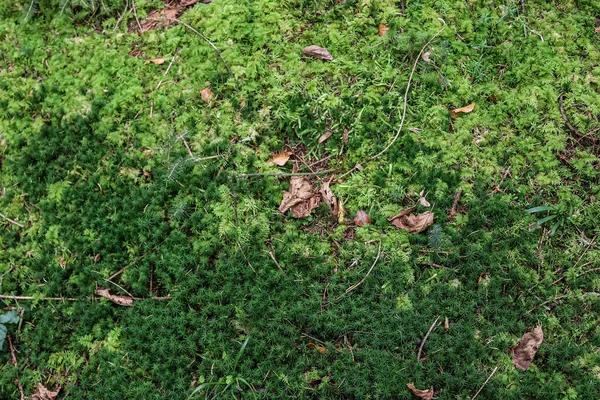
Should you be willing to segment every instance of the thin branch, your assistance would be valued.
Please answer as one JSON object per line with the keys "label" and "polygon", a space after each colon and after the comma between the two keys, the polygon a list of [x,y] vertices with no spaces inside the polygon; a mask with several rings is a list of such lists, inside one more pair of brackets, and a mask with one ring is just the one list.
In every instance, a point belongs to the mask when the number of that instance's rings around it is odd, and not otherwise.
{"label": "thin branch", "polygon": [[141,24],[137,15],[137,8],[135,4],[135,0],[132,0],[132,7],[137,24],[139,28],[139,30],[141,33],[143,29],[141,25]]}
{"label": "thin branch", "polygon": [[347,288],[344,294],[340,295],[336,300],[336,301],[340,299],[342,297],[358,287],[363,283],[370,274],[377,263],[381,255],[381,241],[379,241],[378,253],[372,265],[365,276],[357,283]]}
{"label": "thin branch", "polygon": [[16,221],[9,218],[4,215],[5,214],[0,213],[0,217],[13,224],[14,225],[18,226],[22,228],[25,228],[24,225],[21,224]]}
{"label": "thin branch", "polygon": [[[102,297],[92,297],[76,298],[54,297],[45,297],[39,298],[31,296],[6,295],[0,295],[0,299],[17,300],[31,300],[54,301],[70,301],[93,300],[104,298]],[[167,300],[171,299],[171,296],[166,296],[162,297],[152,297],[146,298],[132,297],[132,299],[137,301],[148,300],[155,300],[160,301]]]}
{"label": "thin branch", "polygon": [[16,367],[18,367],[18,363],[16,358],[15,351],[12,341],[11,336],[9,335],[7,335],[7,339],[8,339],[11,356],[11,360],[12,364]]}
{"label": "thin branch", "polygon": [[269,251],[268,253],[271,258],[279,269],[282,271],[284,270],[282,268],[276,259],[273,253],[274,252]]}
{"label": "thin branch", "polygon": [[[403,108],[401,120],[398,130],[393,138],[383,150],[373,156],[366,159],[362,164],[375,159],[379,157],[385,153],[397,140],[399,136],[404,125],[405,118],[407,109],[407,103],[409,90],[411,86],[412,80],[418,63],[423,53],[429,46],[433,41],[438,36],[443,32],[446,27],[444,23],[444,27],[434,34],[432,38],[422,47],[415,60],[408,80],[404,96],[403,104]],[[361,162],[351,169],[337,178],[338,181],[356,170],[360,168]]]}
{"label": "thin branch", "polygon": [[424,345],[429,336],[436,326],[437,323],[440,317],[439,315],[432,324],[427,333],[422,341],[418,351],[417,357],[418,361],[421,361],[421,356]]}
{"label": "thin branch", "polygon": [[[163,75],[163,77],[167,75],[170,70],[171,67],[176,57],[176,53],[172,58],[169,64],[167,69],[166,70]],[[158,90],[163,82],[163,79],[161,79],[157,86],[155,90]]]}
{"label": "thin branch", "polygon": [[494,369],[483,384],[477,392],[472,398],[471,400],[475,400],[479,394],[489,381],[495,373],[499,367],[500,366],[496,366]]}
{"label": "thin branch", "polygon": [[251,177],[258,176],[271,176],[280,177],[303,176],[310,176],[327,174],[335,171],[333,170],[323,170],[321,171],[312,172],[304,173],[261,173],[239,174],[235,174],[236,177],[241,178]]}
{"label": "thin branch", "polygon": [[457,213],[457,208],[462,194],[462,190],[463,189],[459,188],[454,197],[454,200],[450,211],[448,216],[448,220],[450,221],[452,220],[456,217]]}

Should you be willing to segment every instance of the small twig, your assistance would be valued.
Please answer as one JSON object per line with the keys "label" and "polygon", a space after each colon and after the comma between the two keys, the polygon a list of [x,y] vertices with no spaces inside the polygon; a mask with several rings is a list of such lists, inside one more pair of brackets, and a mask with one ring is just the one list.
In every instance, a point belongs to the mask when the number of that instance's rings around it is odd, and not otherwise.
{"label": "small twig", "polygon": [[228,64],[220,50],[203,34],[188,24],[176,18],[165,17],[163,18],[147,18],[147,20],[159,21],[159,22],[165,19],[171,21],[176,22],[184,26],[194,32],[210,45],[216,52],[223,62],[231,77],[233,78],[237,89],[237,81]]}
{"label": "small twig", "polygon": [[[167,75],[176,57],[176,53],[172,58],[169,64],[167,69],[166,70],[163,75],[163,77]],[[157,86],[155,90],[158,90],[163,82],[163,79],[161,79]]]}
{"label": "small twig", "polygon": [[430,40],[422,47],[415,60],[409,77],[404,95],[401,121],[397,131],[394,137],[382,151],[368,158],[362,163],[357,164],[347,172],[336,178],[338,181],[358,169],[360,165],[377,158],[384,154],[397,140],[404,125],[407,108],[408,93],[411,86],[412,80],[417,66],[425,49],[429,47],[433,40],[443,32],[446,27],[444,23],[444,27],[434,34]]}
{"label": "small twig", "polygon": [[333,170],[321,170],[323,171],[318,171],[306,173],[261,173],[239,174],[235,174],[236,177],[241,178],[251,177],[258,176],[271,176],[280,177],[303,176],[310,176],[327,174],[335,171]]}
{"label": "small twig", "polygon": [[346,335],[344,335],[344,340],[346,345],[350,351],[351,355],[352,361],[355,362],[355,359],[352,347],[350,344],[349,340],[348,340]]}
{"label": "small twig", "polygon": [[15,350],[13,345],[12,340],[10,335],[7,335],[7,339],[8,339],[11,356],[11,360],[12,364],[16,367],[18,367],[17,358],[16,360]]}
{"label": "small twig", "polygon": [[380,258],[381,252],[381,241],[379,241],[378,253],[372,265],[365,276],[357,283],[347,288],[344,294],[340,295],[336,300],[336,301],[340,299],[343,296],[347,294],[361,285],[366,279],[370,274],[377,263],[378,259]]}
{"label": "small twig", "polygon": [[592,268],[594,269],[590,269],[585,271],[578,275],[578,277],[580,277],[589,273],[593,272],[600,271],[600,268]]}
{"label": "small twig", "polygon": [[510,170],[512,166],[509,166],[503,174],[503,175],[500,182],[496,185],[492,192],[492,194],[495,194],[501,191],[500,187],[504,182],[509,174],[510,174]]}
{"label": "small twig", "polygon": [[187,141],[186,140],[182,134],[180,137],[184,144],[186,148],[191,159],[195,159],[195,158],[189,145]]}
{"label": "small twig", "polygon": [[121,286],[107,279],[104,279],[105,282],[113,284],[115,286],[120,289],[128,295],[133,298],[135,297]]}
{"label": "small twig", "polygon": [[499,367],[500,366],[496,366],[494,369],[483,384],[477,392],[472,398],[471,400],[475,400],[479,394],[489,381],[495,373]]}
{"label": "small twig", "polygon": [[456,217],[458,204],[460,200],[462,194],[462,190],[463,189],[459,188],[454,197],[454,200],[450,211],[448,216],[448,220],[450,221],[454,219]]}
{"label": "small twig", "polygon": [[129,8],[129,3],[130,2],[126,1],[126,4],[124,9],[121,15],[117,21],[114,28],[113,27],[112,33],[114,33],[118,27],[124,16],[127,11],[128,6]]}
{"label": "small twig", "polygon": [[424,345],[429,336],[436,326],[437,323],[440,317],[439,315],[432,324],[421,343],[421,344],[418,351],[417,357],[418,361],[421,361],[421,356]]}
{"label": "small twig", "polygon": [[[73,298],[55,297],[46,297],[38,298],[31,296],[8,295],[7,295],[0,295],[0,299],[19,300],[34,300],[34,299],[46,301],[77,301],[82,299]],[[90,298],[85,298],[88,299]]]}
{"label": "small twig", "polygon": [[143,29],[140,23],[139,19],[137,15],[137,8],[135,4],[135,0],[132,0],[132,7],[137,24],[139,28],[139,30],[140,34],[143,30]]}
{"label": "small twig", "polygon": [[25,228],[24,225],[21,224],[16,221],[5,216],[4,214],[0,213],[0,217],[1,217],[7,221],[13,224],[14,225],[18,226],[22,228]]}
{"label": "small twig", "polygon": [[284,270],[282,268],[276,259],[273,253],[274,252],[269,251],[268,253],[269,255],[272,259],[278,268],[282,271]]}
{"label": "small twig", "polygon": [[401,0],[401,4],[400,2],[401,8],[401,12],[404,17],[405,13],[405,0]]}

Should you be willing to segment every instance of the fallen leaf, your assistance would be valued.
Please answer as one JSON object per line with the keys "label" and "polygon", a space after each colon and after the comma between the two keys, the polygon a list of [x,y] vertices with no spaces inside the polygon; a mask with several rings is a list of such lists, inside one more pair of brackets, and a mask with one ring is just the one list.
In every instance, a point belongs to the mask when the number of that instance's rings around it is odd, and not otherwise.
{"label": "fallen leaf", "polygon": [[344,129],[343,134],[343,143],[346,145],[348,145],[349,135],[349,133],[347,129]]}
{"label": "fallen leaf", "polygon": [[341,199],[339,200],[338,201],[338,208],[339,206],[338,215],[338,223],[342,224],[343,222],[344,224],[345,214],[346,211],[343,205],[343,201]]}
{"label": "fallen leaf", "polygon": [[207,105],[211,106],[215,99],[215,95],[214,94],[209,88],[204,88],[206,89],[201,90],[200,94],[202,99]]}
{"label": "fallen leaf", "polygon": [[542,325],[536,327],[530,332],[525,333],[522,337],[519,343],[515,347],[511,349],[510,353],[512,357],[513,364],[518,368],[524,371],[528,369],[541,345],[543,341],[543,334]]}
{"label": "fallen leaf", "polygon": [[317,345],[313,343],[308,343],[308,347],[311,349],[319,351],[321,353],[326,353],[327,350],[326,347]]}
{"label": "fallen leaf", "polygon": [[305,56],[309,56],[310,57],[327,61],[332,61],[333,59],[332,55],[329,52],[326,48],[324,48],[314,45],[310,45],[312,46],[305,47],[302,51]]}
{"label": "fallen leaf", "polygon": [[155,65],[160,65],[164,63],[166,61],[162,58],[154,58],[156,59],[151,59],[146,61],[145,64],[152,63],[157,64]]}
{"label": "fallen leaf", "polygon": [[434,394],[434,390],[433,386],[426,390],[421,390],[416,388],[412,383],[408,383],[407,386],[416,397],[423,400],[430,400],[432,399]]}
{"label": "fallen leaf", "polygon": [[448,317],[445,317],[444,324],[444,329],[447,331],[448,330],[450,326]]}
{"label": "fallen leaf", "polygon": [[284,213],[291,208],[292,216],[296,218],[301,218],[309,216],[312,210],[318,206],[320,202],[320,196],[318,195],[308,179],[304,177],[295,176],[290,179],[289,191],[284,191],[282,202],[279,207],[279,212]]}
{"label": "fallen leaf", "polygon": [[104,288],[100,288],[95,290],[95,294],[98,296],[103,297],[109,300],[118,305],[123,306],[129,306],[127,307],[133,306],[133,298],[126,296],[114,295],[110,293],[109,289]]}
{"label": "fallen leaf", "polygon": [[378,27],[378,35],[381,36],[381,37],[386,35],[390,28],[384,24],[379,24]]}
{"label": "fallen leaf", "polygon": [[497,100],[496,96],[492,95],[490,95],[486,98],[490,101],[495,104],[497,104],[498,100]]}
{"label": "fallen leaf", "polygon": [[49,390],[40,383],[35,389],[31,396],[31,400],[55,400],[59,393],[61,388],[59,387],[54,391]]}
{"label": "fallen leaf", "polygon": [[420,199],[419,197],[419,202],[422,206],[426,207],[430,207],[431,206],[429,202],[425,199],[424,194],[424,190],[423,190],[419,193]]}
{"label": "fallen leaf", "polygon": [[293,152],[285,151],[280,153],[279,153],[267,160],[267,162],[273,163],[279,166],[282,166],[286,164]]}
{"label": "fallen leaf", "polygon": [[475,106],[475,103],[472,103],[468,105],[463,107],[452,110],[451,111],[451,117],[453,118],[457,118],[460,114],[464,113],[468,113],[472,112]]}
{"label": "fallen leaf", "polygon": [[132,22],[129,27],[129,31],[132,32],[137,30],[139,34],[144,33],[154,29],[159,26],[168,26],[174,23],[179,14],[180,10],[176,7],[170,6],[166,6],[161,10],[154,10],[149,13],[147,18],[140,21],[139,22],[135,21]]}
{"label": "fallen leaf", "polygon": [[430,57],[431,55],[431,51],[428,51],[422,54],[422,58],[425,62],[430,63],[431,61]]}
{"label": "fallen leaf", "polygon": [[354,219],[355,226],[356,225],[360,227],[371,223],[371,220],[368,214],[362,210],[358,210]]}
{"label": "fallen leaf", "polygon": [[339,210],[338,205],[338,201],[330,188],[330,182],[323,182],[320,189],[320,193],[323,200],[328,206],[330,210],[331,214],[335,216],[338,215]]}
{"label": "fallen leaf", "polygon": [[405,214],[406,210],[396,216],[395,216],[390,219],[393,225],[401,229],[405,229],[410,233],[419,233],[425,230],[433,223],[434,215],[432,212],[427,212],[416,215],[412,214]]}
{"label": "fallen leaf", "polygon": [[595,27],[594,31],[596,32],[594,33],[600,33],[600,26],[596,27]]}
{"label": "fallen leaf", "polygon": [[325,133],[320,136],[317,142],[320,144],[327,140],[332,134],[333,133],[331,130],[327,129]]}

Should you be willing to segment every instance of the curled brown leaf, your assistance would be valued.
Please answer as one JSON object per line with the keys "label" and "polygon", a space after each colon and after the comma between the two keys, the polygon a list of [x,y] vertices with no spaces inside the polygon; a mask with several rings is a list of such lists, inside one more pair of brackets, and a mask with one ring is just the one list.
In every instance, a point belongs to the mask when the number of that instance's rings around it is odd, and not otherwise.
{"label": "curled brown leaf", "polygon": [[408,383],[407,386],[416,397],[423,400],[430,400],[432,399],[434,394],[434,390],[433,386],[426,390],[422,390],[415,387],[412,383]]}
{"label": "curled brown leaf", "polygon": [[393,225],[401,229],[405,229],[410,233],[418,233],[422,232],[428,228],[433,222],[434,214],[431,212],[427,212],[415,215],[414,214],[410,214],[411,210],[406,210],[393,217],[389,218]]}
{"label": "curled brown leaf", "polygon": [[267,162],[273,163],[279,166],[282,166],[286,164],[293,152],[288,151],[284,151],[284,152],[279,153],[267,160]]}
{"label": "curled brown leaf", "polygon": [[164,63],[166,61],[162,58],[153,58],[155,59],[150,59],[145,62],[145,64],[152,63],[157,64],[155,65],[160,65]]}
{"label": "curled brown leaf", "polygon": [[61,389],[60,386],[54,391],[51,391],[44,386],[40,383],[39,383],[32,394],[31,395],[31,399],[34,400],[55,400],[58,395]]}
{"label": "curled brown leaf", "polygon": [[452,110],[451,111],[451,116],[452,118],[456,118],[461,114],[465,113],[469,113],[473,111],[475,106],[475,103],[474,103],[469,104],[469,105]]}
{"label": "curled brown leaf", "polygon": [[200,94],[202,99],[207,105],[211,106],[213,103],[215,99],[215,95],[214,94],[209,88],[204,88],[206,89],[201,90]]}
{"label": "curled brown leaf", "polygon": [[328,129],[327,128],[326,132],[319,137],[317,142],[320,144],[327,140],[332,134],[333,133],[332,130]]}
{"label": "curled brown leaf", "polygon": [[327,350],[326,347],[317,345],[313,343],[308,343],[308,347],[311,349],[319,351],[321,353],[326,353]]}
{"label": "curled brown leaf", "polygon": [[389,30],[390,28],[384,24],[383,23],[378,25],[378,35],[381,36],[385,36]]}
{"label": "curled brown leaf", "polygon": [[330,210],[331,214],[335,216],[338,215],[339,210],[338,205],[338,201],[332,191],[330,187],[330,182],[323,182],[320,189],[320,194],[323,200],[328,206]]}
{"label": "curled brown leaf", "polygon": [[531,331],[524,334],[518,344],[510,351],[513,363],[516,367],[524,371],[528,369],[532,362],[543,341],[544,337],[542,327],[541,325],[536,327]]}
{"label": "curled brown leaf", "polygon": [[109,300],[118,305],[123,306],[129,306],[127,307],[133,306],[133,298],[126,296],[115,295],[110,293],[109,289],[104,288],[100,288],[95,290],[95,294],[98,296],[103,297]]}
{"label": "curled brown leaf", "polygon": [[320,202],[320,197],[313,187],[309,180],[305,177],[297,176],[293,176],[290,181],[289,191],[284,191],[282,201],[279,207],[279,212],[284,213],[291,208],[292,216],[296,218],[301,218],[309,216],[312,210],[318,206]]}
{"label": "curled brown leaf", "polygon": [[431,206],[429,202],[426,199],[424,195],[424,190],[423,190],[419,193],[420,199],[419,197],[419,202],[422,206],[426,207],[430,207]]}
{"label": "curled brown leaf", "polygon": [[320,47],[315,45],[310,45],[312,46],[305,47],[302,51],[304,55],[310,57],[327,61],[331,61],[334,59],[333,58],[329,51],[325,48]]}
{"label": "curled brown leaf", "polygon": [[356,226],[363,226],[371,223],[371,220],[369,216],[365,211],[359,210],[358,210],[354,219],[354,222]]}

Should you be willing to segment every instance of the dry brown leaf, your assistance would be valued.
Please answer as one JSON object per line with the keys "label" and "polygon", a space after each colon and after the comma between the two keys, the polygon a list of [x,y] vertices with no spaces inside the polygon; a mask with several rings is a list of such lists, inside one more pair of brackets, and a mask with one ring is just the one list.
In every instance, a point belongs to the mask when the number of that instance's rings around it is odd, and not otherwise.
{"label": "dry brown leaf", "polygon": [[285,151],[280,153],[279,153],[267,160],[267,162],[273,163],[279,166],[282,166],[286,164],[293,152]]}
{"label": "dry brown leaf", "polygon": [[176,19],[180,13],[180,10],[176,7],[170,6],[166,6],[161,10],[155,10],[149,13],[147,18],[143,20],[139,21],[139,26],[137,21],[132,22],[129,27],[130,32],[137,30],[139,34],[145,33],[159,26],[168,26],[174,23],[174,19]]}
{"label": "dry brown leaf", "polygon": [[133,298],[126,296],[114,295],[110,293],[109,289],[104,288],[100,288],[95,290],[95,294],[98,296],[103,297],[109,300],[118,305],[123,306],[129,306],[127,307],[133,306]]}
{"label": "dry brown leaf", "polygon": [[349,133],[347,129],[344,129],[343,134],[343,143],[346,145],[348,145],[349,137]]}
{"label": "dry brown leaf", "polygon": [[389,30],[390,28],[384,24],[379,24],[378,27],[378,35],[381,36],[385,36]]}
{"label": "dry brown leaf", "polygon": [[425,62],[430,63],[431,61],[430,57],[431,55],[431,51],[428,51],[422,54],[422,58]]}
{"label": "dry brown leaf", "polygon": [[595,27],[594,31],[596,32],[594,33],[600,33],[600,26],[596,27]]}
{"label": "dry brown leaf", "polygon": [[156,59],[151,59],[146,61],[145,64],[152,63],[157,64],[155,65],[160,65],[164,63],[166,61],[162,58],[154,58]]}
{"label": "dry brown leaf", "polygon": [[419,202],[422,206],[426,207],[430,207],[431,206],[429,202],[425,199],[424,194],[424,190],[423,190],[419,193],[420,199],[419,197]]}
{"label": "dry brown leaf", "polygon": [[430,211],[416,215],[412,214],[407,214],[405,210],[396,216],[392,217],[391,220],[392,224],[398,228],[407,230],[410,233],[418,233],[422,232],[428,228],[433,222],[434,214]]}
{"label": "dry brown leaf", "polygon": [[326,353],[327,350],[326,347],[317,345],[313,343],[308,343],[308,347],[311,349],[319,351],[321,353]]}
{"label": "dry brown leaf", "polygon": [[309,56],[310,57],[327,61],[332,61],[333,59],[332,55],[329,52],[326,48],[324,48],[314,45],[310,45],[312,46],[305,47],[302,51],[305,56]]}
{"label": "dry brown leaf", "polygon": [[211,106],[213,103],[215,99],[215,95],[214,94],[209,88],[204,88],[206,89],[201,90],[200,94],[202,99],[207,105]]}
{"label": "dry brown leaf", "polygon": [[451,111],[451,117],[453,118],[457,118],[460,114],[465,113],[469,113],[473,111],[475,106],[475,103],[472,103],[468,105],[463,107],[452,110]]}
{"label": "dry brown leaf", "polygon": [[518,344],[510,351],[513,363],[516,367],[524,371],[528,369],[541,345],[544,337],[543,334],[542,325],[536,327],[530,332],[525,333]]}
{"label": "dry brown leaf", "polygon": [[59,393],[61,388],[59,387],[54,391],[49,390],[40,383],[41,384],[38,384],[31,396],[31,400],[55,400]]}
{"label": "dry brown leaf", "polygon": [[323,182],[320,191],[321,196],[323,200],[328,206],[330,210],[331,214],[335,216],[338,215],[339,210],[338,205],[338,201],[330,188],[330,182]]}
{"label": "dry brown leaf", "polygon": [[371,223],[371,220],[368,214],[362,210],[358,210],[354,219],[355,226],[356,225],[360,227]]}
{"label": "dry brown leaf", "polygon": [[320,136],[318,140],[318,144],[320,144],[327,140],[332,134],[333,132],[329,129],[327,129],[325,133]]}
{"label": "dry brown leaf", "polygon": [[426,390],[421,390],[416,388],[412,383],[408,383],[407,386],[416,397],[423,400],[430,400],[432,399],[434,394],[434,390],[433,386]]}
{"label": "dry brown leaf", "polygon": [[444,324],[444,329],[447,331],[448,330],[450,326],[448,317],[445,317]]}
{"label": "dry brown leaf", "polygon": [[292,216],[296,218],[301,218],[309,216],[312,210],[318,206],[320,202],[320,197],[306,177],[295,176],[290,179],[289,191],[284,191],[282,202],[279,207],[279,212],[284,213],[291,208]]}

